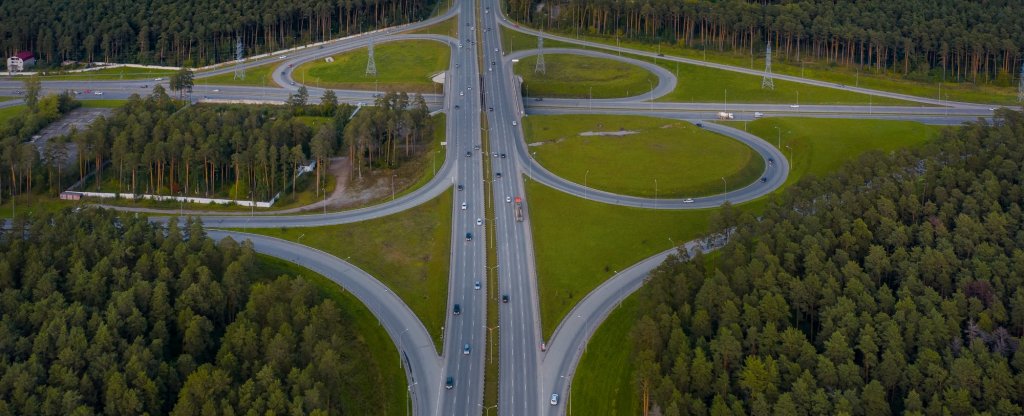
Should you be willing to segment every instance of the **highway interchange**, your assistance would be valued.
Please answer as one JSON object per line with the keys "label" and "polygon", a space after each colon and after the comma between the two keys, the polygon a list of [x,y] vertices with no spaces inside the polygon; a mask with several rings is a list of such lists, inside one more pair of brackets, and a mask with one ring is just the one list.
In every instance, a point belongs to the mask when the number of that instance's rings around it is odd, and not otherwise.
{"label": "highway interchange", "polygon": [[[753,135],[719,124],[703,122],[704,128],[743,142],[765,159],[764,183],[740,184],[722,194],[687,199],[654,199],[612,194],[568,181],[548,171],[532,158],[522,133],[521,120],[528,114],[628,114],[664,116],[696,122],[713,118],[722,104],[652,102],[673,89],[676,81],[672,73],[646,62],[593,50],[598,49],[650,57],[656,54],[546,34],[542,36],[590,48],[586,50],[546,49],[546,53],[571,53],[625,60],[653,71],[660,79],[654,90],[632,98],[592,100],[565,99],[523,100],[512,60],[538,53],[530,49],[507,54],[501,49],[500,26],[537,35],[510,22],[501,14],[497,0],[461,1],[437,17],[404,26],[332,41],[321,45],[271,55],[246,63],[249,67],[277,61],[272,78],[284,88],[198,85],[193,94],[219,100],[283,101],[299,87],[289,68],[313,60],[375,43],[417,39],[446,43],[452,52],[443,93],[426,95],[430,108],[447,112],[447,158],[435,177],[425,185],[397,199],[366,208],[323,214],[297,215],[214,215],[201,217],[209,228],[311,227],[356,222],[390,215],[419,205],[460,184],[465,189],[456,192],[452,208],[451,255],[447,314],[442,352],[438,355],[428,330],[394,292],[362,270],[322,251],[277,239],[233,231],[209,230],[211,238],[251,239],[257,251],[297,263],[322,274],[349,290],[370,308],[394,341],[406,370],[415,415],[465,415],[486,413],[483,402],[486,324],[486,307],[499,307],[499,323],[493,334],[499,337],[499,385],[497,414],[515,415],[564,414],[572,377],[585,345],[596,328],[618,303],[641,286],[645,276],[676,249],[661,252],[620,272],[579,301],[547,341],[541,335],[538,287],[529,219],[517,222],[509,198],[521,196],[528,213],[523,176],[578,197],[615,205],[662,209],[698,209],[753,200],[781,187],[789,172],[789,162],[775,146]],[[921,98],[777,74],[778,79],[916,102],[926,106],[792,106],[771,104],[731,104],[729,109],[745,120],[755,111],[778,115],[860,118],[908,119],[949,125],[993,114],[989,106]],[[96,89],[105,93],[91,98],[116,99],[147,92],[153,81],[44,81],[44,91]],[[457,16],[459,37],[438,35],[402,34]],[[658,57],[667,60],[757,75],[759,71],[684,58]],[[497,288],[487,281],[486,245],[493,244],[497,252]],[[375,91],[338,91],[339,100],[356,103],[373,103]],[[19,80],[0,80],[0,96],[22,87]],[[197,75],[197,79],[234,71],[229,65]],[[508,296],[508,303],[487,303],[497,297],[492,291]],[[557,406],[548,403],[553,392],[563,398]],[[309,85],[310,97],[319,97],[323,90]],[[494,227],[494,240],[486,240],[485,228]],[[493,207],[494,220],[486,219],[485,206]],[[486,176],[482,158],[490,158],[490,170]],[[446,377],[454,378],[453,389],[445,389]],[[684,249],[691,252],[698,243],[688,242]],[[460,305],[460,315],[451,313],[455,304]],[[471,346],[470,354],[462,353],[465,343]],[[14,100],[0,103],[0,107],[18,103]]]}

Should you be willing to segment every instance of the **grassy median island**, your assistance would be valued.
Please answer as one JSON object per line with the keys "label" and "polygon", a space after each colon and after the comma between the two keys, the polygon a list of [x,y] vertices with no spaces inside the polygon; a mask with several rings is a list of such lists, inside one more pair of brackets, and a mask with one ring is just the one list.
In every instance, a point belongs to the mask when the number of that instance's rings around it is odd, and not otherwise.
{"label": "grassy median island", "polygon": [[450,50],[446,44],[440,42],[425,40],[410,40],[412,41],[389,42],[375,45],[375,62],[378,75],[374,77],[365,75],[368,58],[368,52],[366,47],[332,56],[335,62],[327,62],[323,59],[308,62],[296,67],[292,76],[296,81],[324,88],[352,89],[430,93],[441,87],[430,80],[432,76],[447,69],[449,64]]}
{"label": "grassy median island", "polygon": [[[274,80],[272,76],[274,68],[282,63],[279,61],[272,61],[258,66],[245,68],[245,79],[235,79],[233,70],[231,71],[209,77],[195,78],[195,85],[234,85],[247,86],[270,87],[280,87]],[[204,75],[200,73],[196,75]]]}
{"label": "grassy median island", "polygon": [[237,230],[275,237],[303,244],[329,253],[355,265],[381,281],[397,294],[421,320],[434,339],[438,351],[441,346],[441,328],[445,323],[450,256],[452,191],[448,190],[437,198],[412,209],[386,217],[356,223],[310,228],[241,229]]}
{"label": "grassy median island", "polygon": [[[406,32],[404,33],[413,34],[431,34],[449,36],[454,37],[458,37],[457,30],[458,20],[456,16],[453,17],[426,27]],[[439,12],[444,14],[444,11]]]}
{"label": "grassy median island", "polygon": [[529,203],[529,223],[532,228],[536,256],[543,338],[547,341],[557,326],[576,303],[600,284],[619,271],[656,253],[699,236],[706,230],[708,218],[712,210],[667,211],[616,206],[585,200],[527,180],[526,193]]}
{"label": "grassy median island", "polygon": [[532,97],[575,98],[588,98],[592,90],[593,98],[617,98],[635,96],[649,92],[652,86],[658,83],[657,77],[646,69],[624,62],[610,59],[568,54],[545,54],[545,74],[535,73],[536,55],[522,58],[514,66],[516,73],[524,78],[524,89]]}
{"label": "grassy median island", "polygon": [[[371,363],[352,363],[369,371],[359,373],[360,379],[353,384],[373,386],[386,401],[372,406],[382,410],[380,414],[401,414],[401,410],[405,408],[406,388],[406,377],[399,361],[397,348],[376,317],[360,300],[326,277],[301,266],[271,256],[259,255],[260,273],[256,280],[269,282],[281,275],[304,279],[312,283],[325,298],[333,300],[345,316],[352,318],[345,321],[353,325],[352,330],[367,348],[366,355],[371,358]],[[350,401],[357,402],[366,398],[344,396],[342,399],[344,408],[355,409],[361,408]]]}
{"label": "grassy median island", "polygon": [[[730,187],[738,188],[756,180],[764,170],[764,161],[748,146],[731,138],[713,133],[683,121],[641,116],[582,115],[563,116],[536,115],[524,118],[524,128],[530,150],[545,168],[568,180],[594,188],[620,194],[647,197],[678,198],[717,194],[724,190],[721,178],[725,177]],[[598,133],[607,135],[580,135]]]}

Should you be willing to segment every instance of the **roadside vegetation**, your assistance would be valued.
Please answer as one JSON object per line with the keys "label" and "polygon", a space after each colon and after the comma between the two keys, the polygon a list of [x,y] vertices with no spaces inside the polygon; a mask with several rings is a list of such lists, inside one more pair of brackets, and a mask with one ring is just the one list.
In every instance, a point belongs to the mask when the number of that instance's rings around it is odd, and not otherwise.
{"label": "roadside vegetation", "polygon": [[299,243],[321,250],[353,264],[378,279],[396,293],[419,318],[435,340],[435,347],[440,351],[442,338],[441,327],[445,324],[450,259],[452,190],[448,190],[439,197],[419,206],[390,216],[356,223],[310,228],[241,229],[237,230],[265,235]]}
{"label": "roadside vegetation", "polygon": [[544,54],[546,72],[542,75],[534,71],[537,55],[522,58],[514,66],[517,75],[523,76],[523,87],[527,97],[575,98],[616,98],[636,96],[649,92],[653,85],[657,85],[658,79],[654,74],[643,68],[619,61],[608,59],[568,54]]}
{"label": "roadside vegetation", "polygon": [[118,67],[116,68],[107,68],[90,71],[78,72],[44,72],[40,74],[41,78],[48,81],[65,80],[71,81],[112,80],[144,80],[153,81],[157,78],[165,78],[175,73],[174,70],[151,68],[125,67]]}
{"label": "roadside vegetation", "polygon": [[633,416],[638,414],[638,398],[634,387],[633,343],[623,342],[625,335],[629,334],[634,323],[639,317],[641,308],[639,296],[634,293],[621,302],[598,327],[585,348],[572,380],[572,389],[565,406],[574,406],[576,414],[618,416]]}
{"label": "roadside vegetation", "polygon": [[[523,127],[529,148],[535,159],[547,169],[563,178],[596,189],[631,196],[675,198],[704,196],[723,192],[723,176],[731,188],[739,188],[757,180],[764,169],[764,161],[749,147],[734,139],[707,131],[685,121],[640,116],[588,115],[534,115],[523,120]],[[583,133],[603,133],[608,135],[580,135]]]}
{"label": "roadside vegetation", "polygon": [[[415,34],[431,34],[449,36],[458,39],[458,16],[453,16],[453,17],[426,27],[419,29],[406,32],[404,33]],[[440,1],[439,4],[439,8],[447,9],[447,6],[440,6],[442,4],[448,5],[448,1]],[[443,13],[447,10],[444,10],[439,13]]]}
{"label": "roadside vegetation", "polygon": [[282,63],[277,61],[273,61],[254,67],[248,67],[245,71],[245,79],[235,79],[233,71],[207,77],[196,77],[194,81],[196,85],[234,85],[247,86],[270,87],[281,87],[272,79],[274,69]]}
{"label": "roadside vegetation", "polygon": [[390,92],[404,91],[411,93],[434,93],[440,91],[440,85],[431,80],[432,76],[447,69],[449,64],[450,49],[447,44],[428,40],[411,40],[375,44],[375,63],[378,75],[374,77],[365,75],[368,58],[367,48],[358,49],[333,56],[334,62],[327,62],[323,59],[305,63],[295,68],[292,74],[293,79],[308,85],[326,88],[372,90]]}

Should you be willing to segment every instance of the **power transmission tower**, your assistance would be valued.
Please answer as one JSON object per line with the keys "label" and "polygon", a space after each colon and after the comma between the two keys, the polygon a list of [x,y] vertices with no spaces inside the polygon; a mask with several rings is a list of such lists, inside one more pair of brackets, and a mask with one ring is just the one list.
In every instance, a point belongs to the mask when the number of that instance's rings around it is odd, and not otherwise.
{"label": "power transmission tower", "polygon": [[238,37],[236,44],[236,63],[234,71],[234,79],[239,80],[245,80],[245,68],[243,64],[244,46],[240,37]]}
{"label": "power transmission tower", "polygon": [[535,72],[541,74],[546,74],[546,70],[543,51],[543,38],[541,34],[538,34],[538,48],[540,52],[538,55],[536,63]]}
{"label": "power transmission tower", "polygon": [[762,89],[766,89],[765,88],[774,90],[774,85],[772,72],[771,67],[771,44],[769,40],[767,47],[766,54],[766,65],[762,80]]}
{"label": "power transmission tower", "polygon": [[1019,79],[1019,83],[1017,101],[1024,103],[1024,62],[1022,62],[1020,74]]}
{"label": "power transmission tower", "polygon": [[375,63],[374,52],[374,46],[373,39],[371,36],[368,51],[368,59],[365,76],[372,76],[376,77],[377,71]]}

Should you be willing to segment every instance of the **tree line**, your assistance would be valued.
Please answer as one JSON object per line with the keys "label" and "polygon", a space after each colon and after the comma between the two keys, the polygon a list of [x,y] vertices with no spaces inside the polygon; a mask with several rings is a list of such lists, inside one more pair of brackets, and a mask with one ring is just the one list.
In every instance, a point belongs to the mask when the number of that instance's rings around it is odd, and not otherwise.
{"label": "tree line", "polygon": [[849,67],[856,66],[880,72],[889,70],[921,78],[977,82],[999,78],[1008,85],[1019,72],[1024,44],[1024,13],[1019,2],[1007,0],[976,2],[952,0],[926,1],[847,0],[827,1],[803,0],[786,1],[742,0],[712,1],[649,0],[641,1],[609,0],[564,0],[555,4],[539,0],[510,0],[509,12],[512,17],[539,27],[678,44],[684,46],[741,51],[760,57],[767,41],[772,43],[774,58],[792,62],[813,61]]}
{"label": "tree line", "polygon": [[729,244],[713,255],[673,256],[657,269],[640,293],[643,312],[632,328],[634,383],[646,413],[656,406],[663,415],[958,415],[1018,415],[1024,412],[1024,220],[1022,168],[1024,164],[1024,114],[1000,110],[993,126],[981,121],[945,133],[935,142],[915,150],[868,154],[827,177],[805,179],[772,202],[759,219],[727,205],[712,221],[713,228],[732,230]]}
{"label": "tree line", "polygon": [[294,193],[299,167],[313,160],[324,164],[342,140],[336,132],[343,128],[351,111],[348,105],[335,106],[330,116],[338,115],[316,132],[286,109],[264,106],[235,106],[201,105],[187,106],[170,98],[161,86],[156,86],[152,95],[145,98],[134,96],[109,118],[99,118],[83,131],[74,133],[69,140],[78,147],[79,179],[92,171],[95,175],[89,185],[98,190],[112,180],[115,191],[131,195],[137,194],[223,196],[235,199],[267,200],[279,192],[289,189]]}
{"label": "tree line", "polygon": [[181,226],[173,219],[166,228],[132,216],[121,216],[109,211],[91,209],[21,218],[0,236],[0,413],[24,415],[253,414],[382,414],[379,373],[363,340],[350,329],[351,317],[304,280],[282,276],[275,280],[260,278],[263,265],[248,242],[240,244],[228,238],[217,243],[206,236],[199,221],[186,220]]}
{"label": "tree line", "polygon": [[0,3],[0,49],[8,55],[21,50],[33,50],[43,66],[55,66],[66,60],[143,63],[150,64],[198,66],[235,59],[237,39],[243,42],[247,56],[423,19],[431,12],[436,2],[429,0],[342,1],[314,0],[285,1],[279,0],[247,0],[226,2],[211,0],[176,0],[157,2],[90,0],[60,0],[41,3],[29,0],[8,0]]}
{"label": "tree line", "polygon": [[411,97],[406,93],[389,92],[376,98],[376,106],[361,108],[344,130],[350,159],[360,179],[364,168],[396,168],[403,162],[412,159],[423,146],[433,139],[433,125],[429,110],[421,94]]}

